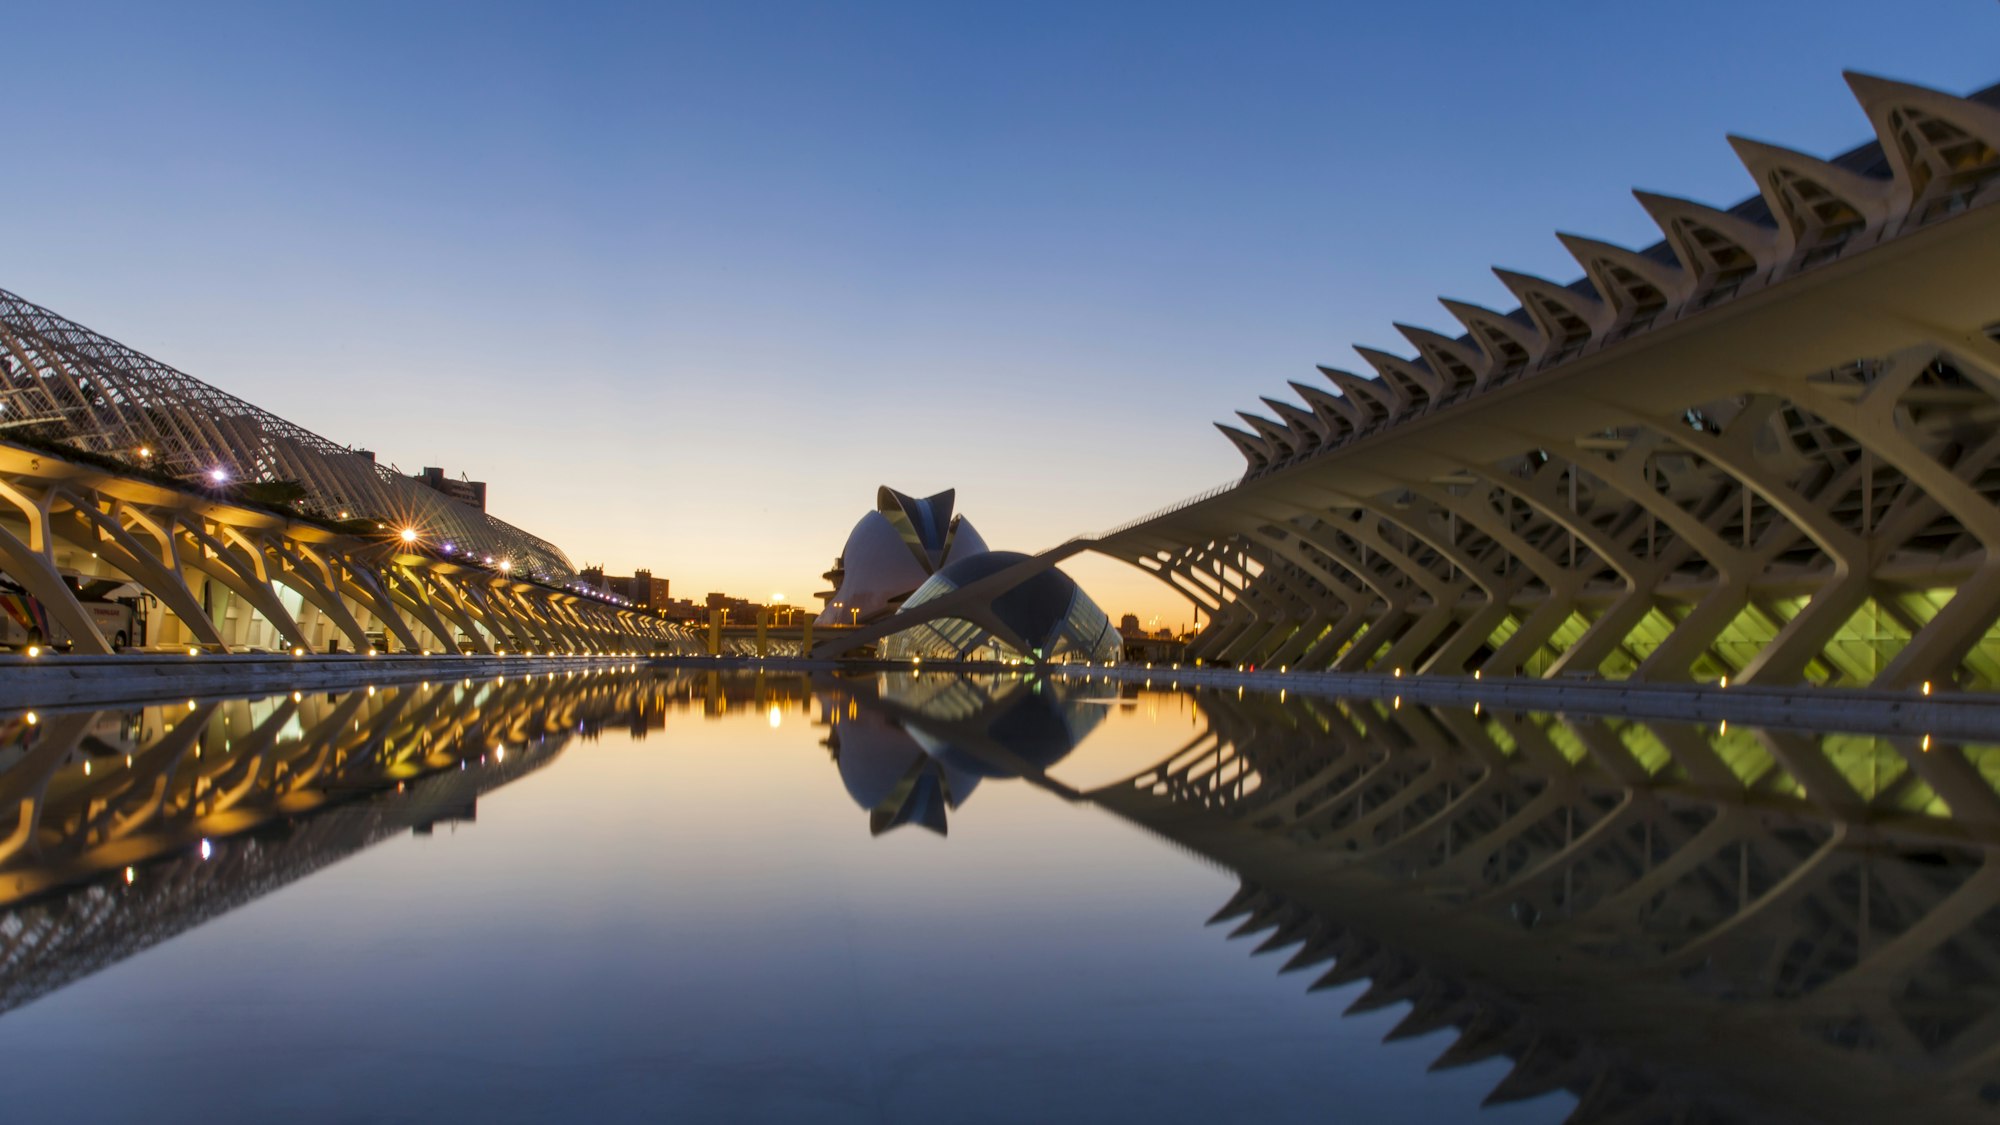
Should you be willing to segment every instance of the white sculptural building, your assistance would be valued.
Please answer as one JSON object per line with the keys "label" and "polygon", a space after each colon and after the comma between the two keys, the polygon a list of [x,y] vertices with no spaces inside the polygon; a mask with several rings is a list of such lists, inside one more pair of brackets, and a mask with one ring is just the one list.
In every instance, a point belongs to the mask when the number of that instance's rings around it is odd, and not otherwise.
{"label": "white sculptural building", "polygon": [[[834,568],[825,575],[837,588],[821,595],[828,603],[816,622],[823,625],[860,625],[892,617],[1001,572],[1027,559],[1016,552],[992,552],[969,522],[953,512],[955,493],[952,489],[919,500],[884,486],[878,490],[877,505],[857,522]],[[1107,616],[1069,576],[1052,567],[996,592],[992,598],[955,608],[952,614],[919,621],[882,639],[881,655],[894,659],[1007,662],[1112,661],[1123,645]]]}

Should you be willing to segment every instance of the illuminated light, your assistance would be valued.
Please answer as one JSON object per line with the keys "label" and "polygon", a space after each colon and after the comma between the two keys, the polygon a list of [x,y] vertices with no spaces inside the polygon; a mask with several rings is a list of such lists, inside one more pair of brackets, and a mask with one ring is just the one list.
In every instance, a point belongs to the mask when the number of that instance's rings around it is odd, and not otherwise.
{"label": "illuminated light", "polygon": [[205,838],[200,842],[199,849],[200,858],[205,861],[211,858],[213,851],[211,842]]}
{"label": "illuminated light", "polygon": [[219,484],[226,482],[230,477],[226,470],[220,467],[217,467],[210,470],[208,475],[212,483]]}
{"label": "illuminated light", "polygon": [[1476,669],[1473,678],[1477,681],[1482,678],[1482,674],[1481,670]]}
{"label": "illuminated light", "polygon": [[773,703],[769,709],[768,714],[768,722],[770,727],[774,729],[779,728],[782,724],[782,712],[779,704]]}
{"label": "illuminated light", "polygon": [[37,725],[39,721],[39,717],[37,713],[33,711],[28,711],[25,716],[25,720],[28,725]]}
{"label": "illuminated light", "polygon": [[1476,716],[1481,713],[1481,702],[1475,701],[1472,708],[1472,714]]}
{"label": "illuminated light", "polygon": [[495,757],[496,763],[500,762],[504,762],[505,751],[504,746],[496,746],[495,751]]}
{"label": "illuminated light", "polygon": [[124,878],[127,885],[130,885],[134,883],[136,875],[133,867],[127,866],[124,871]]}
{"label": "illuminated light", "polygon": [[125,763],[128,768],[133,764],[133,758],[131,755],[127,755],[126,758]]}
{"label": "illuminated light", "polygon": [[31,658],[38,658],[41,654],[41,647],[32,645],[27,650],[27,655]]}
{"label": "illuminated light", "polygon": [[1921,691],[1924,696],[1929,696],[1932,692],[1932,683],[1929,681],[1924,681],[1921,687]]}
{"label": "illuminated light", "polygon": [[1402,674],[1402,669],[1398,667],[1393,670],[1393,676],[1396,678],[1401,678]]}
{"label": "illuminated light", "polygon": [[417,532],[414,528],[406,527],[401,530],[400,535],[401,541],[407,544],[414,544],[419,536]]}
{"label": "illuminated light", "polygon": [[1726,689],[1729,685],[1729,678],[1727,675],[1720,677],[1719,683],[1719,687]]}
{"label": "illuminated light", "polygon": [[198,656],[199,652],[198,648],[192,646],[188,648],[187,653],[190,657]]}
{"label": "illuminated light", "polygon": [[152,455],[151,447],[143,446],[138,449],[138,455],[142,458],[150,458]]}
{"label": "illuminated light", "polygon": [[1923,736],[1921,744],[1922,751],[1927,752],[1931,749],[1931,735],[1927,734]]}
{"label": "illuminated light", "polygon": [[1399,695],[1394,697],[1392,709],[1399,710],[1401,706],[1401,697]]}
{"label": "illuminated light", "polygon": [[1283,674],[1288,673],[1288,665],[1281,665],[1280,671],[1282,675]]}
{"label": "illuminated light", "polygon": [[304,656],[304,649],[301,647],[295,647],[292,652],[292,654],[295,658]]}
{"label": "illuminated light", "polygon": [[302,692],[295,691],[292,695],[292,702],[302,702]]}
{"label": "illuminated light", "polygon": [[503,559],[499,565],[499,569],[504,573],[509,573],[511,570],[511,561]]}
{"label": "illuminated light", "polygon": [[188,700],[186,705],[188,710],[191,712],[196,709],[196,703],[193,699]]}
{"label": "illuminated light", "polygon": [[1720,735],[1726,735],[1728,730],[1728,724],[1726,720],[1722,720],[1719,724],[1718,733]]}
{"label": "illuminated light", "polygon": [[90,776],[92,771],[91,764],[88,760],[83,763],[83,772],[85,776]]}
{"label": "illuminated light", "polygon": [[375,685],[368,685],[366,689],[366,694],[372,698],[377,692]]}
{"label": "illuminated light", "polygon": [[371,647],[368,651],[367,655],[371,657],[377,655],[377,651],[375,648]]}

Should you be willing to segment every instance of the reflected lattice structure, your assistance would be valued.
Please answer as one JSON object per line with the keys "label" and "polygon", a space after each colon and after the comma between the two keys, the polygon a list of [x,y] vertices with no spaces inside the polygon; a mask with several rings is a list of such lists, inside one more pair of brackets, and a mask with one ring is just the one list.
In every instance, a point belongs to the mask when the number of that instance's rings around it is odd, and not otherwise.
{"label": "reflected lattice structure", "polygon": [[0,955],[0,1012],[10,1010],[308,875],[392,835],[474,818],[478,796],[551,763],[574,739],[625,726],[643,736],[672,705],[680,689],[670,681],[606,671],[402,686],[340,694],[180,704],[134,712],[79,712],[1,731],[0,801],[19,815],[0,850]]}
{"label": "reflected lattice structure", "polygon": [[1243,888],[1215,917],[1265,938],[1257,951],[1291,950],[1286,971],[1318,967],[1317,988],[1367,981],[1353,1012],[1409,1003],[1391,1038],[1450,1031],[1440,1067],[1505,1056],[1513,1065],[1491,1098],[1506,1101],[1566,1089],[1580,1098],[1573,1122],[1923,1120],[1993,1120],[2000,1092],[2000,747],[1512,714],[1203,696],[1209,728],[1156,768],[1090,798],[1241,875]]}
{"label": "reflected lattice structure", "polygon": [[1319,669],[1766,682],[2000,688],[2000,273],[2000,87],[1966,98],[1857,74],[1848,80],[1878,138],[1829,161],[1741,138],[1732,140],[1758,193],[1728,209],[1639,192],[1663,239],[1638,251],[1564,234],[1585,276],[1568,284],[1497,270],[1521,305],[1507,312],[1446,300],[1458,332],[1396,326],[1415,356],[1358,347],[1368,374],[1332,369],[1225,432],[1248,461],[1243,477],[1145,519],[1078,543],[1129,560],[1181,591],[1211,618],[1189,653],[1204,660]]}

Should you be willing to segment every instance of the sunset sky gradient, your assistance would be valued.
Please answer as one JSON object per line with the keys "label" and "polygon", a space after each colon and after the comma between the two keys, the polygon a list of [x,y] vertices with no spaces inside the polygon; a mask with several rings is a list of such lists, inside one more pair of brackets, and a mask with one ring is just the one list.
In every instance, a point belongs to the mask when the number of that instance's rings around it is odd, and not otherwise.
{"label": "sunset sky gradient", "polygon": [[[1758,3],[1131,5],[639,4],[41,5],[10,13],[6,70],[15,123],[6,192],[14,216],[0,285],[411,473],[428,463],[490,481],[494,513],[619,573],[648,565],[684,597],[716,590],[805,601],[879,483],[921,496],[947,487],[994,546],[1032,550],[1136,516],[1238,473],[1242,462],[1210,425],[1327,365],[1359,367],[1352,342],[1404,350],[1391,321],[1448,327],[1439,294],[1511,308],[1489,265],[1574,278],[1555,229],[1642,245],[1657,236],[1628,191],[1635,186],[1727,204],[1752,190],[1723,137],[1732,131],[1825,155],[1870,135],[1839,74],[1857,68],[1962,93],[2000,79],[2000,7],[1990,1]],[[1086,560],[1069,566],[1108,610],[1187,622],[1185,602],[1123,564]]]}

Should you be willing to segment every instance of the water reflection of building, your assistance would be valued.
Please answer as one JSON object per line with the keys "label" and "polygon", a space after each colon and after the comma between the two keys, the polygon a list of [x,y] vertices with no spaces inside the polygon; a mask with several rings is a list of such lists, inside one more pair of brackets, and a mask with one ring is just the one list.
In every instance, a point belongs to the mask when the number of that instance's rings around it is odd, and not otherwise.
{"label": "water reflection of building", "polygon": [[0,817],[0,878],[0,973],[0,1013],[14,1008],[269,893],[392,835],[472,823],[479,796],[543,767],[569,744],[667,712],[678,684],[643,674],[589,672],[452,681],[346,692],[171,704],[131,710],[19,716],[0,724]]}
{"label": "water reflection of building", "polygon": [[1571,1121],[1990,1121],[2000,1090],[2000,844],[2000,748],[1594,719],[1463,712],[1205,695],[1208,729],[1149,772],[1090,794],[1091,800],[1237,872],[1243,886],[1215,917],[1262,939],[1257,952],[1289,950],[1284,970],[1316,969],[1315,988],[1367,981],[1351,1012],[1409,1003],[1391,1038],[1451,1031],[1440,1067],[1505,1056],[1513,1066],[1490,1100],[1514,1100],[1566,1089],[1580,1100]]}
{"label": "water reflection of building", "polygon": [[876,835],[913,822],[941,835],[947,832],[947,812],[961,806],[983,779],[1037,777],[1075,748],[1101,720],[1114,690],[1017,674],[911,675],[882,674],[862,679],[828,678],[814,684],[830,749],[850,798],[870,813],[870,830]]}

